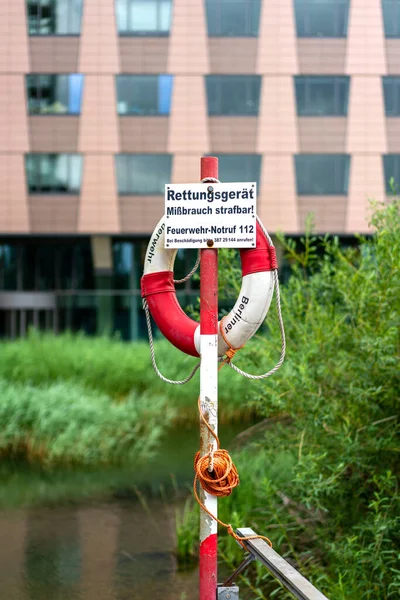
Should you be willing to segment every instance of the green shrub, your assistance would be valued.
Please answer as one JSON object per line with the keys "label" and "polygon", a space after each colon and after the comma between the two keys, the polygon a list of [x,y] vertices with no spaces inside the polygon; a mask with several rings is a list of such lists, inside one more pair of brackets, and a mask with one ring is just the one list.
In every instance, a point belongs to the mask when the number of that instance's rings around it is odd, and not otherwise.
{"label": "green shrub", "polygon": [[[400,347],[400,222],[399,205],[397,201],[388,206],[375,206],[372,221],[376,233],[369,239],[361,238],[358,248],[343,250],[336,239],[316,240],[309,232],[300,243],[280,238],[293,264],[291,277],[282,288],[282,303],[288,343],[287,359],[281,370],[269,380],[249,385],[247,397],[266,418],[274,418],[263,439],[237,456],[241,484],[231,497],[220,502],[221,518],[245,526],[271,537],[278,551],[291,559],[328,597],[355,600],[393,599],[399,597],[400,587],[399,555],[400,539],[399,449]],[[257,337],[241,355],[241,365],[255,373],[277,361],[276,338],[279,334],[275,320],[268,316],[266,338]],[[273,593],[273,597],[290,597],[278,587],[274,589],[264,569],[253,569],[253,577],[260,594]],[[233,563],[239,560],[240,549],[224,536],[220,547],[227,560]],[[236,281],[230,271],[225,287]],[[286,417],[285,424],[274,424],[280,417]]]}

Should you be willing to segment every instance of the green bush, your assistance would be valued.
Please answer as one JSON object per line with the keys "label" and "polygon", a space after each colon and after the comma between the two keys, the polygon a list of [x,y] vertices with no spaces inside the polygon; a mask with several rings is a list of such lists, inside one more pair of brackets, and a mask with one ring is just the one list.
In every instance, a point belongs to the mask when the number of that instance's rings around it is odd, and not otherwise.
{"label": "green bush", "polygon": [[[236,525],[251,525],[258,532],[270,536],[279,552],[292,559],[303,572],[332,599],[394,599],[400,596],[399,548],[400,544],[399,443],[399,409],[400,387],[399,353],[400,297],[400,222],[399,201],[388,206],[375,206],[372,221],[376,233],[369,239],[360,239],[358,248],[342,250],[337,239],[316,240],[309,232],[300,243],[280,238],[293,264],[291,277],[282,288],[282,303],[288,343],[287,359],[281,370],[269,380],[248,385],[248,398],[267,419],[265,437],[236,456],[242,483],[230,498],[220,502],[221,518]],[[269,317],[267,335],[254,341],[241,355],[241,364],[253,372],[265,370],[265,362],[273,366],[277,353],[275,338],[279,335],[275,319]],[[259,597],[290,597],[278,587],[274,588],[264,569],[258,569],[253,572]],[[222,550],[227,561],[234,563],[240,559],[240,550],[231,540],[222,542]],[[230,272],[226,283],[225,288],[235,279]]]}
{"label": "green bush", "polygon": [[61,383],[38,387],[16,385],[0,380],[0,458],[16,458],[47,465],[75,465],[93,467],[115,464],[129,463],[134,465],[142,463],[150,457],[156,449],[161,435],[174,416],[173,410],[169,408],[164,397],[153,398],[129,396],[124,402],[116,403],[107,396],[96,391],[85,390],[76,385]]}

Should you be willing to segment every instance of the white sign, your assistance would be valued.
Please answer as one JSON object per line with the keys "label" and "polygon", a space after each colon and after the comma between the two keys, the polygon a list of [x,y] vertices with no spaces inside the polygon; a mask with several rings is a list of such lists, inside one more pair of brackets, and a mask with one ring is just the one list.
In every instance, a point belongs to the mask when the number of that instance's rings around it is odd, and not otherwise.
{"label": "white sign", "polygon": [[202,248],[206,247],[223,248],[241,248],[256,247],[256,183],[250,182],[242,183],[211,183],[189,184],[169,184],[165,186],[165,248]]}

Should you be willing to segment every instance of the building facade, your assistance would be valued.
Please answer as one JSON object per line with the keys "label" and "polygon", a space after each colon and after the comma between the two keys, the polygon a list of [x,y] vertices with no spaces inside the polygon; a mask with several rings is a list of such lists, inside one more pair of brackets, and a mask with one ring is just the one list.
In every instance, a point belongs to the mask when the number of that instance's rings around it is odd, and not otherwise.
{"label": "building facade", "polygon": [[[210,153],[220,157],[220,178],[224,181],[258,181],[258,212],[269,230],[296,235],[303,231],[307,213],[313,212],[316,230],[345,236],[368,231],[367,212],[368,198],[385,199],[400,176],[400,0],[5,0],[1,1],[0,76],[0,336],[23,335],[30,325],[43,328],[83,330],[93,334],[119,331],[124,339],[136,338],[144,332],[139,283],[146,240],[163,212],[163,184],[199,181],[199,157]],[[192,261],[189,253],[179,253],[178,270],[185,271]],[[189,284],[179,293],[185,303],[198,293]]]}

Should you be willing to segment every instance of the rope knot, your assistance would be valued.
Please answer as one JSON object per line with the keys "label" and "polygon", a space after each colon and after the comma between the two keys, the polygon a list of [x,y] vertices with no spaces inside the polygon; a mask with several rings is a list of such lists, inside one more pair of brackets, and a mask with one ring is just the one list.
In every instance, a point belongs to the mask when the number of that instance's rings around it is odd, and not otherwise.
{"label": "rope knot", "polygon": [[223,330],[223,324],[224,318],[222,318],[220,322],[220,326],[219,327],[221,335],[223,339],[228,347],[228,348],[225,353],[226,358],[223,360],[221,366],[219,367],[219,371],[223,366],[224,364],[228,364],[231,362],[235,355],[243,346],[236,348],[233,347],[227,338]]}
{"label": "rope knot", "polygon": [[226,354],[227,358],[227,362],[228,360],[230,362],[234,357],[237,351],[236,349],[232,348],[228,348],[228,349],[225,354]]}

